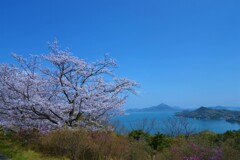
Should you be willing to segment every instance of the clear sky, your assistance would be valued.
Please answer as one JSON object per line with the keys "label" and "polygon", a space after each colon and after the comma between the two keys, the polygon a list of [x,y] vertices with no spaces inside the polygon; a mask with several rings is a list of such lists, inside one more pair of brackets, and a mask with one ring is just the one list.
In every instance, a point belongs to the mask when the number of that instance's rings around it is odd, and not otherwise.
{"label": "clear sky", "polygon": [[138,81],[141,85],[138,96],[130,96],[125,107],[146,107],[156,105],[162,102],[171,105],[185,107],[213,106],[217,105],[240,106],[240,0],[144,0],[37,0],[1,0],[0,5],[0,63],[12,61],[10,54],[14,52],[22,55],[33,54],[41,54],[47,51],[47,42],[57,37],[62,46],[69,47],[73,54],[89,61],[101,58],[106,53],[118,61],[119,67],[116,71],[118,75],[127,77]]}

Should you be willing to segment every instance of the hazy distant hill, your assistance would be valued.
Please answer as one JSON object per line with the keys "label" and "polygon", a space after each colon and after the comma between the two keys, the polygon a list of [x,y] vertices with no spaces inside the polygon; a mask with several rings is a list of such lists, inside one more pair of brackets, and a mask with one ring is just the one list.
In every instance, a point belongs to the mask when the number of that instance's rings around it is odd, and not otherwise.
{"label": "hazy distant hill", "polygon": [[227,121],[231,122],[235,122],[240,123],[240,111],[236,111],[223,109],[216,109],[204,107],[201,107],[197,109],[192,111],[184,111],[176,113],[175,115],[178,116],[191,118],[206,119],[225,119]]}
{"label": "hazy distant hill", "polygon": [[225,109],[226,110],[233,110],[240,111],[240,107],[224,106],[215,106],[211,107],[207,107],[209,108],[221,110]]}
{"label": "hazy distant hill", "polygon": [[182,110],[178,107],[173,107],[163,103],[159,104],[160,105],[145,108],[137,109],[138,108],[130,109],[126,110],[126,112],[153,112],[168,111],[178,111]]}

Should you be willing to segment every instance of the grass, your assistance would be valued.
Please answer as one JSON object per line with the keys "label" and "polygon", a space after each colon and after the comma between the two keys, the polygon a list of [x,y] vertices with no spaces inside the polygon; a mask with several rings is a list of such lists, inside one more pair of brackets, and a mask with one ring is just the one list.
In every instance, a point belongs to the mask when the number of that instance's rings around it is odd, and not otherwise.
{"label": "grass", "polygon": [[10,136],[7,136],[3,134],[4,133],[0,131],[0,153],[9,158],[12,160],[69,160],[65,158],[54,157],[50,157],[44,156],[41,154],[34,151],[29,148],[25,147],[17,140]]}

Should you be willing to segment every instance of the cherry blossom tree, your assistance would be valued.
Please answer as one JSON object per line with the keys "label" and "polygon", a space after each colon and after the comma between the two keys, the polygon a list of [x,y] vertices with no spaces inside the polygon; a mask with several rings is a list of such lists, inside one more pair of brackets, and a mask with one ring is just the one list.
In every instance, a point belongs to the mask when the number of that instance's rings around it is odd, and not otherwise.
{"label": "cherry blossom tree", "polygon": [[101,127],[112,117],[122,113],[121,107],[130,93],[135,93],[136,82],[125,78],[116,77],[112,72],[117,65],[114,60],[105,55],[104,58],[93,63],[89,63],[84,60],[72,55],[69,50],[62,50],[56,40],[49,44],[50,54],[38,56],[32,54],[28,60],[16,54],[12,54],[18,64],[0,64],[0,125],[13,129],[20,129],[35,128],[41,131],[47,131],[62,127],[83,127],[92,129]]}

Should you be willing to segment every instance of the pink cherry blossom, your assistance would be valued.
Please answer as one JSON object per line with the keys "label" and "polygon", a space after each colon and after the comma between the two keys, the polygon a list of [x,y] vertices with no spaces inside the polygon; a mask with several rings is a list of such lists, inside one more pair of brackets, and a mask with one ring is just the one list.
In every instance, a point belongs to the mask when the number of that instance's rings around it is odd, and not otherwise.
{"label": "pink cherry blossom", "polygon": [[101,60],[91,63],[74,56],[67,50],[62,50],[59,46],[57,40],[48,45],[51,52],[46,55],[37,56],[31,55],[29,60],[26,59],[16,54],[12,54],[18,63],[16,65],[10,64],[0,64],[0,124],[5,127],[17,130],[20,129],[35,128],[41,131],[47,131],[61,127],[83,127],[93,129],[100,128],[112,117],[122,113],[121,108],[127,98],[129,93],[136,93],[134,89],[138,84],[134,81],[124,78],[116,77],[113,73],[113,69],[117,66],[116,62],[107,55]]}

